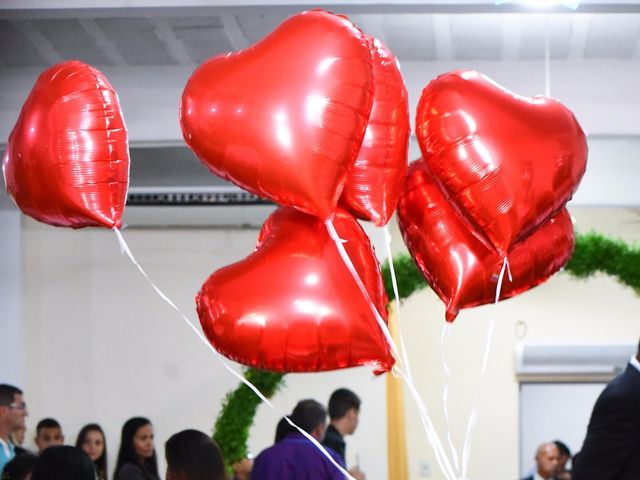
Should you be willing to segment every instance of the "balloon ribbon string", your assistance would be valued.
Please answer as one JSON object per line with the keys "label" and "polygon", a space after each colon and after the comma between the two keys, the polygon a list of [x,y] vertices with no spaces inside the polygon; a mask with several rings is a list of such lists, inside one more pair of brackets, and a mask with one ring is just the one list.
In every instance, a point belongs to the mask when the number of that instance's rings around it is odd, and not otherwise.
{"label": "balloon ribbon string", "polygon": [[408,376],[411,376],[411,371],[407,351],[402,333],[400,315],[401,311],[400,298],[391,249],[392,238],[387,225],[385,225],[384,228],[385,240],[388,262],[389,265],[395,302],[395,311],[397,332],[399,337],[402,356],[402,360]]}
{"label": "balloon ribbon string", "polygon": [[446,380],[442,398],[444,415],[447,436],[447,440],[451,453],[456,471],[459,472],[459,456],[452,439],[449,417],[448,401],[449,389],[451,382],[451,373],[448,364],[445,352],[445,337],[449,338],[451,325],[449,322],[445,322],[442,332],[441,339],[441,358]]}
{"label": "balloon ribbon string", "polygon": [[[416,404],[428,440],[435,452],[437,462],[444,475],[446,480],[457,480],[448,458],[446,452],[430,418],[425,404],[418,392],[413,382],[411,375],[401,366],[396,365],[394,368],[398,374],[405,382]],[[367,302],[397,362],[402,361],[396,345],[385,322],[382,318],[370,297],[368,292],[348,255],[343,245],[343,241],[339,236],[333,224],[332,219],[328,219],[325,223],[328,233],[333,240],[344,263],[354,279],[364,298]]]}
{"label": "balloon ribbon string", "polygon": [[[406,345],[404,339],[401,328],[400,307],[400,298],[391,249],[392,238],[387,225],[384,226],[386,250],[390,271],[395,302],[395,309],[397,333],[399,338],[403,362],[408,376],[411,377],[411,372]],[[448,391],[451,378],[444,352],[444,334],[449,332],[450,323],[446,322],[443,331],[443,335],[441,341],[441,349],[443,366],[447,380],[443,394],[443,401],[445,421],[447,433],[447,440],[454,463],[455,472],[459,472],[459,465],[458,454],[452,441],[448,411]]]}
{"label": "balloon ribbon string", "polygon": [[120,231],[115,227],[111,230],[115,233],[120,246],[121,253],[125,254],[158,295],[164,301],[180,315],[184,322],[200,340],[214,355],[218,359],[225,369],[249,388],[267,405],[274,411],[286,419],[289,424],[296,429],[316,446],[325,457],[343,474],[350,480],[355,480],[327,451],[315,438],[295,424],[283,411],[278,408],[267,398],[261,393],[259,389],[242,375],[235,371],[223,356],[214,349],[203,334],[176,305],[152,280],[136,260],[126,242]]}
{"label": "balloon ribbon string", "polygon": [[[466,476],[470,455],[473,430],[474,430],[477,418],[477,413],[478,393],[476,392],[475,398],[471,413],[468,422],[463,449],[462,460],[463,461],[462,474],[463,479],[467,478]],[[491,315],[487,333],[479,382],[480,386],[483,382],[487,365],[489,352],[494,330],[495,317]],[[505,255],[496,288],[495,303],[499,301],[505,273],[507,271],[509,280],[512,281],[511,272],[507,258]]]}

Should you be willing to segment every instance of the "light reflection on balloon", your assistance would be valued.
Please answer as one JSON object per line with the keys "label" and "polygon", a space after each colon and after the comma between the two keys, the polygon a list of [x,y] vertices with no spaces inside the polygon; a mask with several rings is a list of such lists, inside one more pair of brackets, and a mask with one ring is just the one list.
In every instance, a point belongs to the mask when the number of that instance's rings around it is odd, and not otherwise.
{"label": "light reflection on balloon", "polygon": [[416,133],[423,156],[431,172],[445,192],[449,200],[484,242],[496,248],[504,255],[518,242],[525,239],[560,211],[575,192],[586,169],[587,147],[585,135],[571,111],[555,99],[544,97],[529,98],[506,90],[494,81],[476,71],[455,71],[436,77],[423,91],[417,108]]}
{"label": "light reflection on balloon", "polygon": [[407,156],[410,127],[408,112],[408,95],[395,57],[383,43],[373,37],[368,36],[373,62],[374,92],[373,103],[367,129],[360,150],[350,171],[340,202],[341,206],[359,218],[370,221],[379,226],[386,225],[392,216],[396,206],[407,165]]}
{"label": "light reflection on balloon", "polygon": [[[322,220],[283,206],[266,221],[260,234],[255,252],[242,261],[218,270],[207,279],[197,297],[197,309],[203,330],[213,346],[227,357],[249,366],[276,371],[322,371],[361,365],[372,365],[377,372],[388,370],[393,363],[387,343],[371,311],[369,303],[363,296],[343,262]],[[378,262],[366,235],[355,219],[339,209],[333,222],[340,237],[346,240],[345,247],[377,310],[385,321],[387,299]]]}
{"label": "light reflection on balloon", "polygon": [[3,173],[8,193],[24,213],[39,221],[56,226],[79,228],[91,226],[120,227],[127,192],[129,175],[129,159],[127,133],[116,93],[100,70],[78,61],[69,61],[52,66],[41,74],[24,104],[18,120],[9,137],[3,163]]}
{"label": "light reflection on balloon", "polygon": [[186,84],[181,100],[180,121],[185,140],[201,161],[214,173],[255,194],[325,219],[329,218],[335,210],[350,168],[360,148],[371,109],[373,83],[370,47],[364,35],[345,18],[326,12],[314,10],[290,17],[264,39],[244,50],[214,57],[198,67]]}
{"label": "light reflection on balloon", "polygon": [[[424,161],[420,159],[411,164],[398,205],[398,222],[406,245],[412,257],[429,284],[446,305],[446,319],[453,322],[460,309],[490,303],[495,300],[497,282],[504,258],[501,252],[483,242],[482,237],[467,223],[450,203],[437,182],[430,173]],[[564,209],[526,239],[515,244],[507,255],[512,275],[512,281],[505,279],[502,285],[500,299],[506,299],[527,290],[544,281],[568,262],[573,250],[574,242],[573,228],[568,212]]]}

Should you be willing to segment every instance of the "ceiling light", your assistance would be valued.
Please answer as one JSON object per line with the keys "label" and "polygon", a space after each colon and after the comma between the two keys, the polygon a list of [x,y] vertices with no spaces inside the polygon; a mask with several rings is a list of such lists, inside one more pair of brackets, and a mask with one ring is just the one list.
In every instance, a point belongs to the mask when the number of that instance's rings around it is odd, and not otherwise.
{"label": "ceiling light", "polygon": [[511,3],[514,4],[520,4],[525,5],[531,7],[543,9],[549,8],[557,6],[564,6],[576,10],[580,4],[580,0],[495,0],[495,5],[499,5]]}

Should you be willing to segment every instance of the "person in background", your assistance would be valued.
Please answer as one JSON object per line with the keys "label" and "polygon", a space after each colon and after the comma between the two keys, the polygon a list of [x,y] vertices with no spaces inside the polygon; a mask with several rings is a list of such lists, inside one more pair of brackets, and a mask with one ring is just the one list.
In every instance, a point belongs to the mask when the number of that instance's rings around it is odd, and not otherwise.
{"label": "person in background", "polygon": [[90,457],[94,464],[97,476],[97,480],[107,480],[108,476],[106,439],[103,430],[98,424],[92,423],[84,426],[80,431],[77,438],[75,446],[81,449]]}
{"label": "person in background", "polygon": [[559,453],[559,458],[558,465],[555,476],[555,480],[571,480],[572,476],[570,470],[567,469],[567,464],[571,457],[571,452],[568,446],[563,442],[559,440],[555,440],[554,443],[558,449]]}
{"label": "person in background", "polygon": [[165,453],[167,464],[166,480],[225,480],[225,465],[218,445],[208,435],[196,430],[185,430],[171,436],[165,444]]}
{"label": "person in background", "polygon": [[536,464],[536,470],[533,475],[526,477],[521,480],[548,480],[553,479],[558,467],[559,461],[559,453],[558,448],[555,443],[550,442],[548,443],[544,443],[539,446],[536,452],[535,458]]}
{"label": "person in background", "polygon": [[586,436],[581,450],[574,458],[572,464],[572,480],[635,480],[640,479],[640,341],[636,354],[632,356],[624,372],[612,380],[599,396],[593,409]]}
{"label": "person in background", "polygon": [[35,444],[38,448],[38,454],[40,454],[47,448],[51,446],[59,446],[64,444],[64,436],[60,425],[58,421],[52,418],[46,418],[39,421],[36,428]]}
{"label": "person in background", "polygon": [[253,467],[253,459],[249,457],[246,457],[237,462],[232,465],[232,469],[233,473],[232,480],[249,480],[250,478]]}
{"label": "person in background", "polygon": [[48,447],[40,454],[35,463],[31,477],[31,480],[95,480],[95,471],[93,463],[89,457],[82,450],[71,446],[58,445]]}
{"label": "person in background", "polygon": [[38,457],[34,454],[26,451],[24,453],[18,454],[4,466],[4,468],[0,477],[1,480],[30,480],[31,478],[32,472]]}
{"label": "person in background", "polygon": [[0,475],[5,465],[15,456],[15,449],[13,444],[10,439],[11,434],[21,428],[25,428],[25,419],[28,414],[27,407],[21,390],[14,386],[6,384],[0,384]]}
{"label": "person in background", "polygon": [[[256,457],[251,475],[251,480],[343,480],[344,476],[338,468],[307,438],[297,430],[288,434],[281,440],[263,451]],[[293,422],[319,442],[323,438],[326,424],[326,410],[321,404],[314,400],[308,399],[298,402],[290,417]],[[344,464],[338,455],[328,447],[327,450],[329,454],[337,464],[344,468]]]}
{"label": "person in background", "polygon": [[159,480],[159,477],[156,454],[153,441],[154,437],[153,427],[150,421],[143,417],[133,417],[123,424],[121,440],[114,476],[114,480]]}
{"label": "person in background", "polygon": [[275,434],[274,443],[277,443],[286,437],[290,433],[296,432],[298,430],[294,428],[296,427],[291,426],[285,417],[282,417],[279,421],[277,425]]}
{"label": "person in background", "polygon": [[[346,444],[344,440],[344,436],[353,434],[358,426],[361,399],[352,391],[345,388],[341,388],[334,391],[330,397],[328,407],[328,411],[330,419],[330,424],[327,429],[322,443],[336,452],[341,458],[346,466]],[[359,466],[349,469],[349,473],[357,480],[363,480],[366,478],[364,473],[359,470]]]}

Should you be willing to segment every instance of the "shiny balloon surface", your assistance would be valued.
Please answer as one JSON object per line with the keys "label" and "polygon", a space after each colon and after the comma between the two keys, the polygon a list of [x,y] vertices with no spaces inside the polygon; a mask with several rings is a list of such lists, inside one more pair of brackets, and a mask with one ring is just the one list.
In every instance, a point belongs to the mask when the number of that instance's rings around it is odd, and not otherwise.
{"label": "shiny balloon surface", "polygon": [[[487,245],[465,221],[450,203],[422,160],[411,163],[398,208],[398,222],[406,245],[412,257],[429,284],[446,305],[446,319],[453,322],[460,309],[494,302],[499,275],[503,264],[503,255],[496,249]],[[500,296],[501,300],[514,296],[537,285],[564,266],[572,255],[575,242],[571,219],[566,209],[561,210],[526,239],[513,245],[507,256],[512,279],[504,275]]]}
{"label": "shiny balloon surface", "polygon": [[127,193],[129,173],[129,158],[127,133],[116,93],[102,73],[96,69],[79,61],[69,61],[52,66],[40,75],[23,107],[19,118],[9,138],[3,162],[3,172],[8,193],[23,212],[37,220],[51,225],[75,228],[91,226],[120,227]]}
{"label": "shiny balloon surface", "polygon": [[[216,271],[204,284],[196,299],[198,315],[207,338],[216,349],[229,358],[251,367],[281,372],[308,372],[330,370],[370,364],[377,373],[390,369],[393,363],[387,343],[367,302],[343,262],[333,241],[329,236],[324,223],[317,218],[283,206],[269,217],[262,230],[256,250],[244,260]],[[367,236],[357,222],[346,212],[338,211],[334,220],[335,228],[342,239],[346,240],[345,247],[371,298],[381,316],[387,320],[387,300],[378,263]]]}
{"label": "shiny balloon surface", "polygon": [[487,77],[475,71],[456,71],[439,76],[424,89],[417,108],[416,131],[421,150],[431,172],[444,189],[449,199],[487,243],[505,253],[516,243],[531,234],[564,207],[577,188],[586,168],[587,146],[584,133],[572,113],[557,100],[546,97],[523,97],[504,89]]}
{"label": "shiny balloon surface", "polygon": [[185,140],[200,159],[211,171],[249,191],[283,205],[291,206],[324,219],[329,218],[335,210],[350,168],[361,146],[371,109],[373,81],[371,53],[365,36],[346,18],[321,11],[309,11],[291,17],[260,42],[244,50],[212,58],[199,67],[190,78],[183,92],[180,113],[180,121]]}
{"label": "shiny balloon surface", "polygon": [[408,94],[396,58],[384,44],[373,37],[367,36],[372,52],[374,89],[373,106],[362,145],[354,164],[351,169],[340,201],[341,205],[359,218],[370,221],[379,226],[386,225],[394,214],[407,166],[407,156],[410,128],[408,108]]}

